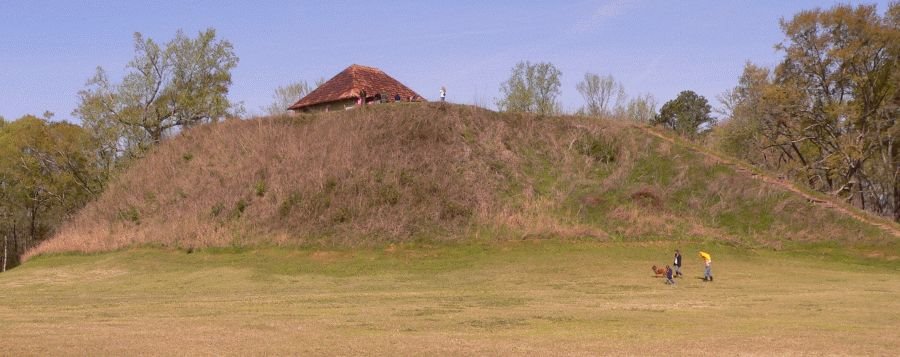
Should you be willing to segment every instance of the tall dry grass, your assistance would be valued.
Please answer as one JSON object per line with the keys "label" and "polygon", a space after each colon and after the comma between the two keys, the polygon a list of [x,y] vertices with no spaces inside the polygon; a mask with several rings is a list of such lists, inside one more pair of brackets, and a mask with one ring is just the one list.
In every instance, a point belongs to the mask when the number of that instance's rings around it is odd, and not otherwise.
{"label": "tall dry grass", "polygon": [[270,244],[283,245],[326,244],[355,246],[430,237],[455,240],[471,226],[482,224],[508,211],[499,196],[527,178],[521,167],[538,151],[565,165],[578,155],[558,149],[588,131],[600,130],[597,123],[505,115],[466,106],[420,105],[374,106],[363,110],[294,117],[278,117],[226,122],[191,129],[161,145],[112,183],[104,194],[63,227],[55,237],[36,249],[32,254],[61,251],[107,251],[135,245],[191,247]]}
{"label": "tall dry grass", "polygon": [[[168,140],[111,183],[104,194],[28,255],[65,251],[96,252],[141,245],[193,248],[216,246],[294,245],[365,246],[413,240],[461,240],[486,231],[518,237],[551,236],[630,239],[712,239],[730,242],[766,242],[774,240],[875,234],[832,222],[832,216],[786,193],[728,169],[689,150],[654,138],[628,123],[575,117],[551,118],[496,113],[472,106],[421,104],[372,106],[364,110],[231,121],[197,127]],[[774,221],[753,219],[768,210],[775,215]],[[733,217],[747,214],[749,224]]]}

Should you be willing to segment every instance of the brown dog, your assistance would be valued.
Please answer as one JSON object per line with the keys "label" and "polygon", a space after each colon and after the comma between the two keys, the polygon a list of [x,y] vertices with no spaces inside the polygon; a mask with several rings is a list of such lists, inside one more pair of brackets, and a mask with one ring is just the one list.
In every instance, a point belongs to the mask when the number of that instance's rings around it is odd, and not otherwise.
{"label": "brown dog", "polygon": [[663,267],[658,267],[655,265],[653,265],[652,268],[651,268],[654,273],[656,277],[660,277],[664,275],[665,273],[665,268]]}

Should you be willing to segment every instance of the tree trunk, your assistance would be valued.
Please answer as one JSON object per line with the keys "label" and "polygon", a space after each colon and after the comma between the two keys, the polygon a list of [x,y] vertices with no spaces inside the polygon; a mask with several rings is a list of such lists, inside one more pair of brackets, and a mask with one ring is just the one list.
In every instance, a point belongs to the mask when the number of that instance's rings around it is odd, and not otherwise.
{"label": "tree trunk", "polygon": [[13,227],[12,232],[14,247],[14,251],[15,263],[18,264],[20,253],[19,245],[20,247],[17,231],[17,222],[13,220]]}
{"label": "tree trunk", "polygon": [[[32,244],[35,240],[35,235],[37,215],[37,205],[33,205],[31,209],[30,220],[30,236]],[[27,251],[29,247],[29,242],[26,236],[24,250]]]}
{"label": "tree trunk", "polygon": [[155,145],[159,145],[161,143],[162,131],[161,129],[153,129],[149,133],[153,142]]}
{"label": "tree trunk", "polygon": [[900,186],[896,182],[895,184],[893,196],[893,211],[894,221],[896,222],[900,222]]}
{"label": "tree trunk", "polygon": [[7,263],[8,250],[7,248],[8,236],[7,232],[4,231],[3,249],[2,266],[2,271],[0,271],[0,272],[4,272],[6,271]]}
{"label": "tree trunk", "polygon": [[859,197],[860,205],[861,209],[865,211],[866,210],[865,193],[863,188],[861,184],[857,189]]}

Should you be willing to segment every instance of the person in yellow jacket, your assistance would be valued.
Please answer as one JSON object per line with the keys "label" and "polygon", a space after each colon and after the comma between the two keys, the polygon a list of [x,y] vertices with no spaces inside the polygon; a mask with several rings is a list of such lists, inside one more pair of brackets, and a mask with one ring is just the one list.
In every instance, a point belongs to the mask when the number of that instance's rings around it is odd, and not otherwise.
{"label": "person in yellow jacket", "polygon": [[711,258],[710,254],[702,251],[700,251],[699,256],[704,260],[705,264],[705,268],[704,281],[713,281],[713,277],[711,271]]}

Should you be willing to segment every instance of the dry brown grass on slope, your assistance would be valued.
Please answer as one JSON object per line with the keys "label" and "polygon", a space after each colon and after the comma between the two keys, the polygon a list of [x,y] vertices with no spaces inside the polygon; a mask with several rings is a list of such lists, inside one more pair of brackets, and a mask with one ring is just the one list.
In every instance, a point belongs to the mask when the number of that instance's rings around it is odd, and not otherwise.
{"label": "dry brown grass on slope", "polygon": [[31,254],[66,251],[106,251],[140,245],[192,248],[216,246],[373,246],[393,242],[455,240],[490,237],[523,239],[561,237],[626,240],[718,241],[733,245],[778,248],[796,243],[828,242],[878,244],[886,251],[898,247],[896,238],[865,222],[811,203],[793,191],[744,174],[676,140],[667,140],[625,123],[574,117],[549,118],[497,113],[466,106],[417,104],[373,106],[364,110],[295,117],[263,118],[197,127],[166,142],[111,183],[106,192]]}
{"label": "dry brown grass on slope", "polygon": [[[900,225],[886,218],[861,209],[824,193],[813,191],[770,173],[764,171],[738,159],[730,158],[723,154],[713,152],[701,146],[683,141],[680,144],[685,146],[704,156],[709,161],[735,167],[737,171],[753,177],[766,185],[789,191],[804,198],[809,202],[825,208],[834,210],[845,216],[849,216],[856,220],[872,225],[900,239]],[[658,137],[674,144],[677,139],[663,134],[655,128],[648,126],[634,126],[641,128],[651,135]]]}
{"label": "dry brown grass on slope", "polygon": [[585,159],[570,150],[558,150],[588,132],[601,130],[598,124],[585,120],[544,120],[523,116],[508,116],[464,106],[405,105],[374,107],[363,110],[297,117],[263,118],[197,127],[165,143],[111,184],[106,192],[33,253],[61,251],[105,251],[143,244],[185,247],[273,244],[279,245],[316,244],[364,245],[436,235],[451,240],[470,226],[488,221],[506,212],[500,198],[513,182],[526,180],[521,164],[536,150],[557,163]]}

